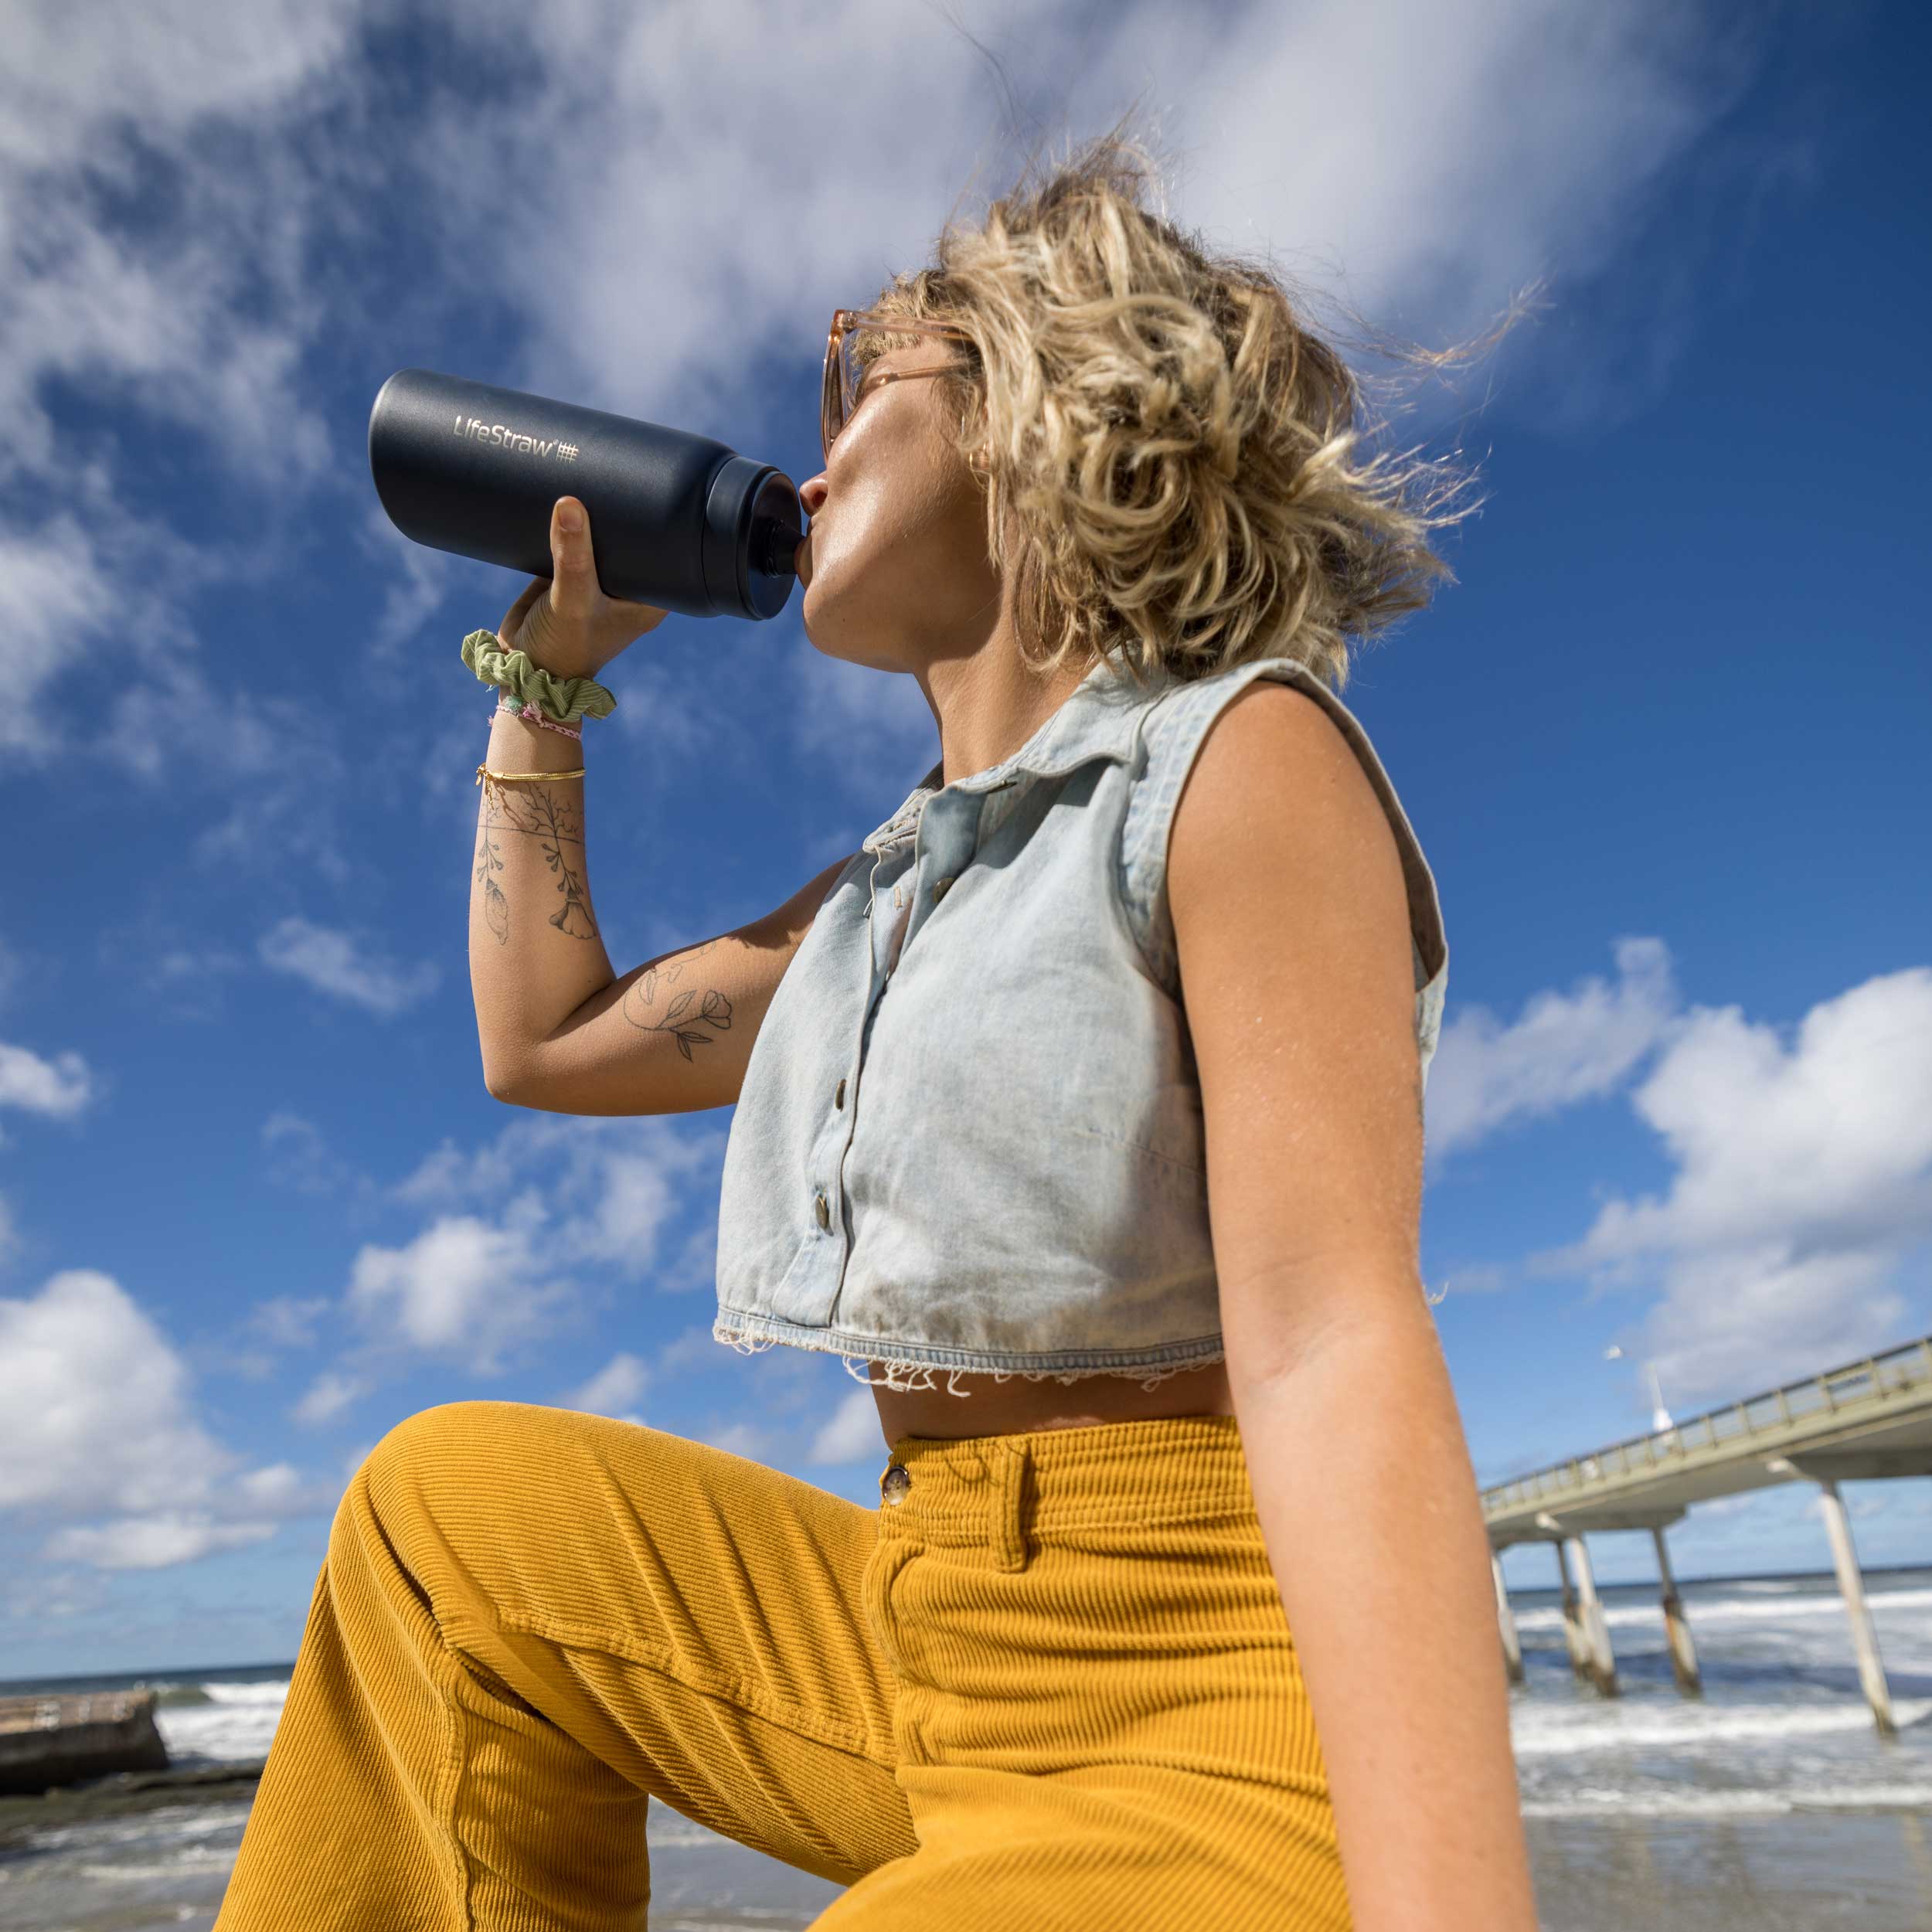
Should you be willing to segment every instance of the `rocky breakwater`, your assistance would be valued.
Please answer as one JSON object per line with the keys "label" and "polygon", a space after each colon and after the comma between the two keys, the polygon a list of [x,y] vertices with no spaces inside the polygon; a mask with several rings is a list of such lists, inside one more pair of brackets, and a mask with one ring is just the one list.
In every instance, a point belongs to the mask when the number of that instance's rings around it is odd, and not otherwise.
{"label": "rocky breakwater", "polygon": [[155,1719],[156,1693],[145,1690],[0,1699],[0,1794],[28,1794],[117,1773],[165,1770],[169,1762]]}

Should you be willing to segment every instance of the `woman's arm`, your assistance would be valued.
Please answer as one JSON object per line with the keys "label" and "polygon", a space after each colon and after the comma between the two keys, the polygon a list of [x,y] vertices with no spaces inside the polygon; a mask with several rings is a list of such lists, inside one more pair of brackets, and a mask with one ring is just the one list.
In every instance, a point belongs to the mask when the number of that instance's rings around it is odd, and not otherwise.
{"label": "woman's arm", "polygon": [[1300,1659],[1325,1760],[1355,1932],[1537,1932],[1509,1729],[1507,1686],[1480,1502],[1449,1378],[1419,1284],[1382,1289],[1359,1280],[1352,1285],[1379,1315],[1339,1321],[1291,1371],[1233,1385],[1233,1402],[1266,1543]]}
{"label": "woman's arm", "polygon": [[1536,1921],[1510,1740],[1507,1690],[1480,1499],[1417,1265],[1423,1132],[1407,896],[1393,829],[1355,754],[1316,701],[1285,686],[1258,684],[1236,697],[1207,734],[1175,810],[1166,874],[1184,996],[1202,1088],[1211,1222],[1230,1384],[1258,1512],[1322,1745],[1356,1932],[1536,1932]]}
{"label": "woman's arm", "polygon": [[[492,1093],[509,1092],[537,1043],[614,976],[593,906],[588,873],[584,778],[481,785],[473,858],[468,951],[485,1082]],[[589,766],[586,747],[499,707],[491,725],[486,763],[492,770],[555,772]],[[593,720],[583,726],[584,740],[594,740],[603,725]]]}

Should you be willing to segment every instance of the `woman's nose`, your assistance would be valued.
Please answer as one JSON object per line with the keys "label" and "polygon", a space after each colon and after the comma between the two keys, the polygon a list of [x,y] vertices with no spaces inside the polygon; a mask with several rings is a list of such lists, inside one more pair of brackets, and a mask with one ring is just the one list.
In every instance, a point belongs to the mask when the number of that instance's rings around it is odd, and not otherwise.
{"label": "woman's nose", "polygon": [[808,516],[816,516],[829,489],[825,474],[822,471],[800,486],[798,493],[801,504]]}

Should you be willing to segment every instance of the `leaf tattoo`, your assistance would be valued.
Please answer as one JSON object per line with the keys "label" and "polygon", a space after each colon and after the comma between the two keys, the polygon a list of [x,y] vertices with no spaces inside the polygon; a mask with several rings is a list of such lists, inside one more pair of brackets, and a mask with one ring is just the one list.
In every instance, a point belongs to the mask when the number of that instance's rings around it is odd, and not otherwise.
{"label": "leaf tattoo", "polygon": [[483,914],[486,923],[501,945],[508,943],[509,920],[506,899],[493,875],[505,869],[505,862],[486,828],[479,833],[475,878],[484,890]]}
{"label": "leaf tattoo", "polygon": [[[695,1029],[707,1023],[721,1032],[730,1030],[732,1006],[728,997],[713,988],[699,995],[695,988],[679,992],[659,1014],[656,998],[660,981],[667,989],[680,977],[687,959],[647,971],[627,989],[622,1005],[625,1018],[641,1030],[672,1031],[681,1053],[689,1062],[693,1044],[712,1043],[711,1036]],[[689,1015],[692,1002],[702,1000],[696,1015]],[[709,944],[696,950],[699,954],[709,949]]]}
{"label": "leaf tattoo", "polygon": [[[592,940],[600,937],[580,856],[566,854],[566,847],[583,848],[582,818],[563,792],[539,786],[526,794],[487,794],[481,821],[486,829],[502,826],[536,837],[546,866],[556,877],[563,903],[547,922],[568,936]],[[508,939],[507,904],[492,879],[485,879],[481,860],[477,876],[486,883],[485,917],[501,941]],[[502,861],[491,849],[495,869],[501,869]]]}

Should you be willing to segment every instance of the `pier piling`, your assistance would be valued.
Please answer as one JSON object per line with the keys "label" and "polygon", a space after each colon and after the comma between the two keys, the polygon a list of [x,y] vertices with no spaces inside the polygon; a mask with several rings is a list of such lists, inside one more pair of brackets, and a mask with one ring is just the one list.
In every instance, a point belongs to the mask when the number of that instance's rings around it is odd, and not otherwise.
{"label": "pier piling", "polygon": [[1851,1624],[1859,1677],[1880,1736],[1895,1736],[1897,1729],[1891,1706],[1888,1687],[1866,1600],[1846,1512],[1835,1479],[1815,1478],[1821,1495],[1821,1509],[1831,1540],[1837,1574]]}
{"label": "pier piling", "polygon": [[1520,1684],[1526,1680],[1519,1641],[1501,1563],[1500,1553],[1492,1548],[1492,1563],[1501,1638],[1505,1661],[1508,1682]]}
{"label": "pier piling", "polygon": [[1675,1677],[1679,1690],[1685,1695],[1702,1696],[1701,1676],[1689,1624],[1675,1589],[1662,1525],[1652,1525],[1651,1530],[1658,1562],[1662,1590],[1662,1604]]}
{"label": "pier piling", "polygon": [[1581,1601],[1581,1625],[1587,1667],[1584,1672],[1604,1697],[1614,1697],[1619,1695],[1614,1656],[1602,1607],[1595,1587],[1593,1570],[1584,1537],[1579,1533],[1571,1539],[1576,1554]]}
{"label": "pier piling", "polygon": [[1566,1641],[1573,1672],[1578,1676],[1587,1679],[1590,1674],[1586,1641],[1581,1626],[1577,1598],[1571,1581],[1564,1539],[1560,1536],[1552,1538],[1552,1546],[1556,1557],[1560,1581],[1562,1613]]}

